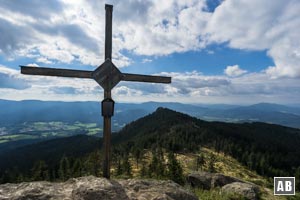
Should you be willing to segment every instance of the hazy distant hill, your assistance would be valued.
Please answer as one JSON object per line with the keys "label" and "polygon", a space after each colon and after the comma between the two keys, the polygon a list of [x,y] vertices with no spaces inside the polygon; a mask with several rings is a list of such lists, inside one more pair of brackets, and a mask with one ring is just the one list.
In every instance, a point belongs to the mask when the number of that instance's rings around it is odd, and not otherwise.
{"label": "hazy distant hill", "polygon": [[[4,125],[28,122],[49,122],[53,121],[68,122],[75,122],[77,121],[85,123],[97,123],[102,124],[101,107],[99,102],[69,102],[47,101],[28,100],[20,101],[16,101],[0,100],[0,125]],[[144,109],[139,107],[134,104],[121,104],[117,103],[115,107],[115,117],[112,119],[120,123],[125,124],[149,113],[151,109]]]}
{"label": "hazy distant hill", "polygon": [[263,103],[256,104],[249,106],[242,106],[230,109],[220,110],[216,111],[212,111],[208,116],[215,117],[217,121],[220,120],[240,122],[249,121],[263,122],[282,125],[296,128],[300,128],[300,109],[295,107],[291,107],[275,104]]}
{"label": "hazy distant hill", "polygon": [[95,102],[84,102],[86,103],[78,102],[67,102],[45,101],[28,100],[22,101],[11,101],[1,100],[0,103],[1,110],[0,111],[0,124],[7,124],[27,122],[32,122],[41,121],[39,122],[48,121],[54,121],[71,122],[75,121],[88,122],[100,122],[100,110],[99,103]]}
{"label": "hazy distant hill", "polygon": [[[164,107],[194,116],[198,118],[213,121],[241,122],[250,121],[257,121],[278,124],[286,126],[300,128],[300,108],[296,107],[292,107],[275,104],[264,103],[248,106],[228,105],[224,104],[208,105],[193,105],[177,103],[172,103],[148,102],[139,104],[121,103],[117,102],[115,106],[115,114],[113,118],[113,124],[115,124],[115,130],[119,129],[124,125],[148,114],[154,111],[159,107]],[[77,121],[85,123],[95,123],[102,124],[102,120],[100,106],[100,102],[67,102],[45,101],[28,100],[24,101],[14,101],[0,100],[0,127],[15,124],[27,122],[47,122],[56,121],[73,123]]]}

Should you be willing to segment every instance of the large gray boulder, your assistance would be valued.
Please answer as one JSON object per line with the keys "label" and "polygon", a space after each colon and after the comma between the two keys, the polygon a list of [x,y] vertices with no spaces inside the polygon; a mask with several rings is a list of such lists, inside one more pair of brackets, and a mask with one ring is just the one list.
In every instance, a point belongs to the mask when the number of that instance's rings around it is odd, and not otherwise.
{"label": "large gray boulder", "polygon": [[185,190],[179,185],[171,181],[140,180],[130,179],[132,180],[110,180],[102,178],[98,178],[91,176],[86,177],[76,178],[62,183],[38,182],[26,182],[18,184],[6,184],[0,185],[0,199],[3,200],[58,200],[64,199],[65,200],[129,200],[180,200],[184,199],[187,200],[197,200],[198,198],[193,194]]}
{"label": "large gray boulder", "polygon": [[245,198],[251,200],[255,200],[259,199],[259,188],[257,185],[249,183],[234,182],[226,185],[222,187],[222,191],[230,193],[236,193],[241,195]]}
{"label": "large gray boulder", "polygon": [[187,182],[193,187],[198,187],[209,190],[210,189],[217,187],[221,187],[227,184],[229,184],[235,182],[243,182],[243,181],[236,178],[224,175],[219,173],[199,172],[193,172],[187,176]]}
{"label": "large gray boulder", "polygon": [[243,181],[234,177],[227,176],[223,174],[217,173],[215,173],[212,177],[211,183],[211,187],[213,188],[217,187],[221,187],[228,184],[235,182],[243,182]]}

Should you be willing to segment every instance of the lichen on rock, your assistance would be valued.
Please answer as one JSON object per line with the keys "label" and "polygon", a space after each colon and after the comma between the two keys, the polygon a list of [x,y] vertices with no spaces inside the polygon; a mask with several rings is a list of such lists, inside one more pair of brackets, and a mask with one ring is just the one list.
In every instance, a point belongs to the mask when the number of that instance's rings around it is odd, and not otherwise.
{"label": "lichen on rock", "polygon": [[185,190],[179,185],[171,181],[143,180],[138,179],[120,180],[110,180],[103,178],[99,178],[92,176],[88,176],[86,177],[74,178],[64,182],[59,183],[40,181],[42,182],[27,182],[16,184],[6,184],[0,185],[0,200],[23,200],[27,199],[42,200],[93,200],[97,199],[114,200],[183,200],[181,199],[190,200],[197,200],[198,198],[190,192]]}

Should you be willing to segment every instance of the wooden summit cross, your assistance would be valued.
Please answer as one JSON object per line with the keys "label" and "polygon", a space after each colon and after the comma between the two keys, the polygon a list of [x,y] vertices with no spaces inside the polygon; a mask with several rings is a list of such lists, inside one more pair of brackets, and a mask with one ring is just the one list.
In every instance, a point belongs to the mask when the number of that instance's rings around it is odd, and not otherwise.
{"label": "wooden summit cross", "polygon": [[113,116],[114,102],[111,98],[111,91],[113,87],[117,85],[121,81],[135,81],[139,82],[162,83],[171,83],[171,77],[154,76],[135,74],[121,73],[117,67],[111,62],[112,56],[112,16],[113,6],[105,4],[106,13],[105,36],[105,60],[95,71],[75,70],[64,69],[48,68],[35,67],[25,66],[20,66],[22,74],[36,75],[53,76],[67,77],[84,78],[94,79],[104,90],[104,99],[102,102],[102,114],[104,121],[103,141],[104,145],[103,177],[110,178],[110,163],[111,153],[110,149],[111,145],[110,143],[111,133],[111,117]]}

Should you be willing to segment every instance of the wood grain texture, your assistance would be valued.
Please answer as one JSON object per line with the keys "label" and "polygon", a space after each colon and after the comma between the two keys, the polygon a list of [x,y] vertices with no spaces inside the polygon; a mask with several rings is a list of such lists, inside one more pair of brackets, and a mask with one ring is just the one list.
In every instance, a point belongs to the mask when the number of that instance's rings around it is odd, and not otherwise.
{"label": "wood grain texture", "polygon": [[50,68],[38,67],[20,66],[21,68],[21,74],[36,75],[52,76],[67,77],[86,78],[92,78],[92,71],[76,70],[64,69]]}
{"label": "wood grain texture", "polygon": [[106,4],[105,7],[106,12],[105,33],[105,60],[108,59],[112,60],[112,18],[113,6],[111,5]]}
{"label": "wood grain texture", "polygon": [[142,82],[159,83],[171,83],[171,77],[157,76],[146,75],[134,74],[122,73],[122,80],[125,81],[131,81]]}

